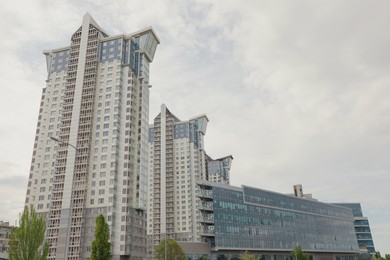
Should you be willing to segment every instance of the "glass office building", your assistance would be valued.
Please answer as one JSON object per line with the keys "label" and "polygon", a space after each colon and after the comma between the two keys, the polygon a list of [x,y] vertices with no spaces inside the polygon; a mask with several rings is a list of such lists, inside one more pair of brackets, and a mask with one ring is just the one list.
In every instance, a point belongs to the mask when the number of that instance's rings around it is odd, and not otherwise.
{"label": "glass office building", "polygon": [[202,235],[205,241],[210,242],[213,259],[231,259],[238,256],[245,250],[262,257],[262,259],[288,259],[291,251],[298,245],[316,259],[353,259],[360,252],[355,235],[353,214],[351,209],[307,199],[277,193],[247,186],[235,187],[203,181],[197,183],[201,187],[200,206],[203,226]]}
{"label": "glass office building", "polygon": [[362,208],[361,207],[360,203],[338,203],[334,204],[337,205],[348,208],[352,209],[354,218],[354,223],[356,236],[357,240],[360,250],[361,253],[365,253],[374,254],[376,253],[373,240],[369,223],[368,218],[363,216]]}

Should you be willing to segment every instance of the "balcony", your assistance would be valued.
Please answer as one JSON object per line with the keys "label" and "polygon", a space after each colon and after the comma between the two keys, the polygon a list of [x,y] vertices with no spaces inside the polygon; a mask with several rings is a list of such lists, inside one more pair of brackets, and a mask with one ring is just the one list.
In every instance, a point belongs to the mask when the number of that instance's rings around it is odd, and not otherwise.
{"label": "balcony", "polygon": [[213,191],[211,190],[203,190],[205,189],[201,190],[201,193],[197,195],[198,197],[203,198],[209,199],[213,199]]}
{"label": "balcony", "polygon": [[205,226],[207,227],[203,228],[204,229],[200,231],[200,235],[204,237],[213,237],[215,236],[214,227],[215,226]]}
{"label": "balcony", "polygon": [[211,202],[203,202],[198,208],[199,210],[208,211],[212,212],[213,210],[213,203]]}
{"label": "balcony", "polygon": [[214,224],[214,215],[210,214],[205,214],[201,220],[200,221],[201,223],[210,224]]}

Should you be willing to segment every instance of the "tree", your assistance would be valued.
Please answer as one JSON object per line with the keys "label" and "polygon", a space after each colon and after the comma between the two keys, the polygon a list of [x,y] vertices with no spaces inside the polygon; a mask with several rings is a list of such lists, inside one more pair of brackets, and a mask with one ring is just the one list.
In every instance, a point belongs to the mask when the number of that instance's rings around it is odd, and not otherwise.
{"label": "tree", "polygon": [[239,258],[242,260],[255,260],[258,258],[254,255],[252,255],[247,252],[249,251],[245,251],[241,257]]}
{"label": "tree", "polygon": [[367,253],[362,253],[364,254],[360,254],[358,257],[359,260],[371,260],[371,255]]}
{"label": "tree", "polygon": [[385,259],[381,257],[380,252],[376,252],[372,257],[372,260],[383,260]]}
{"label": "tree", "polygon": [[380,253],[381,252],[377,252],[372,256],[372,260],[390,260],[390,256],[389,254],[385,254],[385,255],[383,258]]}
{"label": "tree", "polygon": [[24,210],[20,220],[19,227],[13,228],[10,234],[9,247],[9,260],[46,260],[49,250],[49,245],[47,241],[45,241],[45,222],[42,217],[38,217],[32,205],[31,204],[30,208],[26,206]]}
{"label": "tree", "polygon": [[309,255],[307,255],[307,254],[303,252],[302,248],[300,246],[296,246],[294,250],[293,251],[292,253],[291,251],[291,256],[295,257],[294,258],[294,259],[299,260],[310,260]]}
{"label": "tree", "polygon": [[103,215],[101,214],[96,218],[95,235],[95,239],[92,243],[92,245],[91,260],[109,260],[110,258],[111,252],[111,246],[109,240],[109,227]]}
{"label": "tree", "polygon": [[172,260],[184,260],[185,258],[184,252],[176,240],[168,238],[161,241],[160,242],[155,248],[155,255],[158,260],[165,260],[163,259]]}

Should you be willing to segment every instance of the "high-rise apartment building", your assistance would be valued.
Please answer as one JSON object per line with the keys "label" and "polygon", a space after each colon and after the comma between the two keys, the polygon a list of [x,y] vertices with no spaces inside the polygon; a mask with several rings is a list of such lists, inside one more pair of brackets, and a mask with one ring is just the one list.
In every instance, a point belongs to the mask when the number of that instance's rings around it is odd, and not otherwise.
{"label": "high-rise apartment building", "polygon": [[73,35],[69,46],[43,52],[46,56],[48,75],[42,94],[25,204],[34,205],[36,209],[47,221],[47,239],[51,245],[48,259],[89,259],[94,233],[95,219],[100,213],[105,216],[110,228],[113,259],[142,259],[146,252],[146,219],[147,195],[149,86],[149,65],[153,59],[159,40],[152,28],[147,28],[134,33],[110,36],[94,21],[90,15],[86,14],[81,25]]}
{"label": "high-rise apartment building", "polygon": [[199,199],[199,188],[196,184],[196,180],[208,180],[208,168],[212,169],[213,176],[219,174],[224,177],[214,179],[228,184],[231,156],[223,157],[226,159],[212,160],[204,151],[204,141],[208,120],[205,114],[192,118],[187,121],[181,121],[162,104],[160,113],[154,120],[154,124],[149,127],[149,186],[148,217],[148,233],[152,238],[154,245],[166,236],[181,241],[200,241],[199,231],[201,227],[199,222],[200,214],[198,209]]}

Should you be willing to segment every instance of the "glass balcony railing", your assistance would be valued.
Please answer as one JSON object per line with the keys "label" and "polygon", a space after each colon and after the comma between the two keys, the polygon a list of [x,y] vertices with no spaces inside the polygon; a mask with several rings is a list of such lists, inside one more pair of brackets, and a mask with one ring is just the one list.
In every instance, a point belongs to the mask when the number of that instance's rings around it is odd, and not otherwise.
{"label": "glass balcony railing", "polygon": [[203,202],[205,203],[201,203],[199,208],[202,210],[214,211],[213,210],[213,203],[211,202]]}

